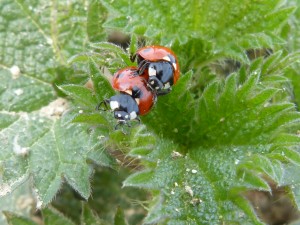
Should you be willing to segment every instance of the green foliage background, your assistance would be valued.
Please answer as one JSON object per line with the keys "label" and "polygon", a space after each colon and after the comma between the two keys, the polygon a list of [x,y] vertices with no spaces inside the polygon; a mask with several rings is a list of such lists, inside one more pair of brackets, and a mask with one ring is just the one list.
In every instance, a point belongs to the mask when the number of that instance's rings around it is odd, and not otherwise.
{"label": "green foliage background", "polygon": [[[284,187],[297,209],[300,203],[299,192],[300,139],[299,132],[300,76],[299,72],[300,44],[300,10],[298,1],[264,0],[223,1],[219,0],[177,1],[173,0],[159,1],[115,1],[105,0],[73,1],[2,0],[0,8],[0,127],[0,209],[3,213],[0,217],[1,224],[118,224],[264,224],[243,194],[249,190],[271,191],[270,181]],[[153,111],[142,118],[142,124],[114,131],[115,121],[110,112],[97,112],[94,107],[102,100],[114,94],[109,82],[110,75],[123,67],[136,64],[130,61],[130,55],[144,44],[158,44],[170,47],[178,56],[181,68],[181,77],[169,95],[160,97]],[[126,50],[107,41],[116,30],[131,37]],[[87,81],[93,82],[93,89],[86,88]]]}

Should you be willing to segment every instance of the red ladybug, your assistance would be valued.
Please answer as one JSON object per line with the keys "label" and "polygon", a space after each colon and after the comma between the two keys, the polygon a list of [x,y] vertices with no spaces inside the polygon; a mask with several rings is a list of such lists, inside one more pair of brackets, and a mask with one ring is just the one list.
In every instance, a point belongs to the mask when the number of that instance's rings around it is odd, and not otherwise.
{"label": "red ladybug", "polygon": [[116,90],[122,93],[126,93],[134,98],[138,105],[139,109],[139,113],[140,115],[144,115],[148,113],[151,109],[156,101],[156,95],[150,88],[144,75],[140,76],[137,76],[137,68],[135,67],[127,67],[125,68],[120,70],[115,73],[113,77],[112,83],[112,87]]}
{"label": "red ladybug", "polygon": [[148,86],[146,79],[142,76],[137,76],[137,67],[127,67],[116,72],[113,77],[112,83],[112,87],[116,90],[120,92],[120,94],[111,97],[101,102],[97,107],[98,110],[103,103],[107,109],[109,105],[109,107],[114,113],[114,117],[120,122],[117,124],[123,124],[130,120],[139,120],[139,115],[144,115],[150,111],[156,101],[156,95]]}
{"label": "red ladybug", "polygon": [[179,78],[180,74],[180,70],[177,58],[173,51],[168,48],[162,46],[158,46],[152,45],[154,46],[147,46],[139,49],[134,57],[137,57],[139,75],[143,75],[146,79],[148,76],[148,82],[153,89],[157,90],[157,94],[166,94],[171,90],[171,86],[175,84]]}
{"label": "red ladybug", "polygon": [[[109,107],[114,113],[114,117],[119,120],[119,124],[121,124],[125,123],[130,120],[138,120],[139,122],[138,114],[139,116],[139,108],[137,103],[133,97],[127,94],[119,93],[121,94],[115,95],[113,96],[108,99],[106,99],[100,103],[97,107],[97,109],[100,109],[101,105],[104,104],[106,109]],[[116,127],[117,128],[118,124]]]}

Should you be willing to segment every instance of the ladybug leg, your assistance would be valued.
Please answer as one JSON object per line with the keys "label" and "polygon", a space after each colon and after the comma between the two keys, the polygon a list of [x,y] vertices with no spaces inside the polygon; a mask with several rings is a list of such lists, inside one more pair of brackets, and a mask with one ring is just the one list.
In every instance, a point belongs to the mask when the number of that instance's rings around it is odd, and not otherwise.
{"label": "ladybug leg", "polygon": [[[96,110],[99,111],[99,110],[106,111],[108,110],[108,105],[107,104],[109,103],[109,99],[106,99],[102,101],[96,106]],[[101,106],[105,105],[104,106],[104,107]]]}
{"label": "ladybug leg", "polygon": [[138,121],[138,124],[141,124],[141,121],[140,117],[135,118],[136,121]]}
{"label": "ladybug leg", "polygon": [[156,95],[157,94],[159,96],[165,95],[169,93],[170,93],[171,89],[172,88],[167,88],[169,89],[164,89],[157,91]]}
{"label": "ladybug leg", "polygon": [[162,90],[164,86],[162,82],[155,76],[150,76],[148,81],[150,85],[152,88],[153,89],[157,91]]}
{"label": "ladybug leg", "polygon": [[134,62],[136,58],[136,54],[132,54],[134,55],[130,55],[130,58],[131,62]]}
{"label": "ladybug leg", "polygon": [[136,86],[135,85],[132,89],[132,97],[136,99],[136,98],[140,98],[142,94],[141,90],[139,90],[141,89]]}
{"label": "ladybug leg", "polygon": [[138,69],[139,67],[138,71],[138,75],[139,75],[143,74],[146,69],[146,67],[147,69],[150,63],[148,61],[144,60],[142,61],[138,64]]}
{"label": "ladybug leg", "polygon": [[118,130],[120,126],[127,125],[129,127],[131,127],[130,123],[126,120],[118,120],[118,122],[115,126],[114,129],[117,130]]}
{"label": "ladybug leg", "polygon": [[114,129],[117,130],[119,129],[119,127],[124,125],[125,124],[127,123],[124,121],[117,121],[119,122],[115,125]]}

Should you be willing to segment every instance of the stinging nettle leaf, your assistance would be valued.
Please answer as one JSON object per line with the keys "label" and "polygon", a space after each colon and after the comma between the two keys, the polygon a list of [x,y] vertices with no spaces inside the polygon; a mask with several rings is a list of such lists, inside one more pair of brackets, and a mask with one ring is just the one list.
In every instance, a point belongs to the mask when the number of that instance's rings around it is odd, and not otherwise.
{"label": "stinging nettle leaf", "polygon": [[52,86],[49,80],[46,82],[31,75],[27,74],[22,71],[13,71],[14,67],[2,69],[0,65],[0,77],[1,81],[0,88],[0,109],[8,111],[23,111],[30,112],[40,108],[45,105],[53,99],[55,94]]}
{"label": "stinging nettle leaf", "polygon": [[106,98],[108,98],[115,94],[115,92],[112,87],[111,85],[111,81],[109,80],[107,76],[105,76],[103,72],[101,72],[95,61],[91,58],[90,58],[89,62],[89,66],[90,76],[93,82],[96,96],[98,101],[102,101]]}
{"label": "stinging nettle leaf", "polygon": [[3,212],[5,215],[7,220],[10,225],[37,225],[37,223],[33,222],[33,221],[26,217],[20,216],[10,212],[5,211],[7,212]]}
{"label": "stinging nettle leaf", "polygon": [[127,66],[135,65],[134,64],[130,59],[130,58],[126,52],[120,47],[117,45],[111,43],[105,42],[100,42],[98,43],[90,43],[90,46],[93,48],[98,49],[102,51],[108,51],[112,53],[115,53],[118,57],[122,58],[122,59]]}
{"label": "stinging nettle leaf", "polygon": [[81,224],[83,225],[87,225],[91,224],[96,225],[103,225],[107,224],[107,223],[100,219],[98,217],[95,213],[95,212],[92,211],[87,204],[83,203],[82,204],[81,220]]}
{"label": "stinging nettle leaf", "polygon": [[[178,108],[177,100],[189,95],[189,78],[183,76],[174,89],[165,100],[161,98],[153,113],[159,112],[155,118],[146,122],[158,136],[154,138],[151,142],[143,141],[143,137],[147,135],[147,131],[138,130],[138,134],[133,133],[133,153],[147,163],[152,162],[147,169],[136,173],[128,177],[123,186],[133,186],[150,189],[156,193],[159,189],[161,200],[155,203],[150,210],[146,221],[159,221],[165,218],[168,223],[175,224],[184,221],[200,221],[204,224],[209,224],[213,221],[239,221],[246,221],[257,224],[262,224],[249,203],[240,197],[243,192],[250,189],[256,189],[271,192],[270,186],[263,176],[266,176],[282,185],[284,170],[283,164],[292,157],[292,152],[287,151],[287,156],[277,157],[281,147],[288,145],[292,147],[300,142],[296,135],[283,133],[296,131],[300,113],[296,113],[294,105],[286,101],[272,103],[272,99],[278,91],[268,81],[264,81],[259,72],[246,71],[246,81],[239,83],[239,73],[233,74],[226,78],[225,83],[219,82],[212,82],[204,91],[200,98],[189,97],[189,101],[180,101],[180,107],[184,109],[181,113],[174,113]],[[192,104],[195,120],[189,121],[190,128],[188,133],[182,131],[181,116],[186,114]],[[208,222],[205,217],[205,210],[215,210],[214,214],[223,215]],[[193,212],[195,206],[201,206],[202,214]],[[161,137],[173,140],[164,145]],[[151,143],[155,143],[151,151],[146,150]],[[161,109],[159,105],[165,102],[169,103]],[[180,154],[187,148],[188,155]],[[169,126],[179,127],[175,132]],[[197,180],[187,181],[195,175]],[[174,97],[177,101],[168,101]],[[171,116],[176,114],[176,120]],[[211,192],[204,194],[204,190]],[[175,92],[177,96],[171,96]],[[205,195],[210,199],[204,199]],[[243,216],[237,216],[241,212]],[[183,188],[178,192],[179,187]],[[171,115],[167,114],[170,110]]]}
{"label": "stinging nettle leaf", "polygon": [[91,90],[85,87],[78,85],[68,84],[70,85],[63,85],[59,86],[59,89],[77,101],[84,105],[88,107],[94,108],[96,106],[97,102],[95,97]]}
{"label": "stinging nettle leaf", "polygon": [[63,176],[67,181],[82,197],[87,199],[89,197],[91,190],[89,180],[92,172],[86,162],[85,158],[89,150],[88,143],[84,143],[88,140],[88,135],[83,126],[73,124],[66,126],[57,121],[53,123],[49,131],[31,147],[31,152],[29,159],[29,168],[33,176],[34,184],[42,206],[47,205],[53,198],[60,187]]}
{"label": "stinging nettle leaf", "polygon": [[107,120],[104,116],[99,113],[94,113],[88,114],[82,113],[75,116],[75,118],[71,121],[74,122],[84,123],[95,124],[100,124],[109,125],[109,121],[107,121]]}
{"label": "stinging nettle leaf", "polygon": [[[10,212],[16,214],[20,217],[23,216],[24,218],[30,216],[30,211],[31,213],[33,209],[34,211],[34,206],[31,204],[27,204],[21,205],[24,207],[20,207],[20,202],[24,202],[25,199],[27,203],[31,203],[34,201],[34,197],[31,189],[29,180],[25,181],[23,181],[21,185],[16,189],[12,189],[15,190],[9,194],[0,197],[0,211],[2,211],[2,213],[0,213],[0,224],[7,225],[6,221],[4,214],[4,212]],[[1,188],[1,183],[0,186]]]}
{"label": "stinging nettle leaf", "polygon": [[70,225],[74,225],[74,224],[71,220],[66,217],[60,212],[55,209],[50,207],[50,208],[43,209],[42,212],[43,220],[45,225],[61,224]]}
{"label": "stinging nettle leaf", "polygon": [[116,225],[126,225],[128,224],[125,218],[124,212],[123,211],[119,206],[118,208],[115,216],[114,223]]}
{"label": "stinging nettle leaf", "polygon": [[5,186],[7,191],[3,194],[9,193],[13,187],[17,187],[22,180],[29,176],[33,176],[33,181],[38,200],[37,207],[42,207],[46,205],[53,199],[60,188],[64,178],[85,200],[89,197],[91,191],[90,182],[90,177],[93,171],[91,166],[87,164],[87,159],[92,158],[96,164],[103,166],[113,166],[114,162],[106,153],[97,138],[97,135],[89,135],[87,126],[75,124],[60,120],[51,120],[36,114],[22,114],[15,121],[5,128],[0,131],[0,137],[2,141],[0,157],[1,161],[1,188]]}
{"label": "stinging nettle leaf", "polygon": [[[204,62],[210,62],[216,58],[222,57],[238,59],[243,62],[250,62],[242,51],[253,48],[273,48],[277,45],[283,45],[285,42],[278,34],[281,25],[286,23],[293,11],[293,7],[287,7],[279,0],[273,1],[265,0],[251,4],[245,0],[241,2],[236,0],[223,4],[223,2],[215,1],[183,2],[179,3],[172,0],[168,0],[163,3],[144,1],[134,2],[134,4],[128,4],[125,1],[111,2],[107,0],[100,1],[107,9],[108,13],[108,17],[104,25],[108,30],[113,29],[121,30],[125,33],[134,33],[145,37],[155,42],[165,46],[173,46],[178,44],[181,54],[186,54],[191,61]],[[197,58],[192,52],[197,48]],[[150,12],[151,16],[146,17]],[[168,11],[163,10],[168,7]]]}

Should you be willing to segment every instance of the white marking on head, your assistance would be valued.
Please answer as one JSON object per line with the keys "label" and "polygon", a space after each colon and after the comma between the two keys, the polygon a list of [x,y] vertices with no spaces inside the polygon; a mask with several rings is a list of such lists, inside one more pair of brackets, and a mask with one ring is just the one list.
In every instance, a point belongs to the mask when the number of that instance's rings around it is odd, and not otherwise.
{"label": "white marking on head", "polygon": [[150,83],[150,84],[155,85],[153,84],[155,83],[153,79]]}
{"label": "white marking on head", "polygon": [[157,89],[157,90],[161,88],[157,86],[157,87],[154,88]]}
{"label": "white marking on head", "polygon": [[132,95],[132,90],[128,89],[129,90],[125,90],[125,94],[126,92],[127,94]]}
{"label": "white marking on head", "polygon": [[149,76],[156,76],[156,71],[153,67],[149,67],[148,72]]}
{"label": "white marking on head", "polygon": [[174,68],[175,71],[177,68],[177,64],[176,63],[172,63],[172,64]]}
{"label": "white marking on head", "polygon": [[120,119],[121,115],[121,114],[117,114],[117,115]]}
{"label": "white marking on head", "polygon": [[164,58],[163,56],[163,60],[170,62],[171,60],[169,56],[165,56]]}
{"label": "white marking on head", "polygon": [[139,105],[140,103],[140,99],[139,98],[135,98],[136,103]]}
{"label": "white marking on head", "polygon": [[110,107],[112,110],[116,110],[115,109],[119,108],[119,102],[115,101],[110,101]]}
{"label": "white marking on head", "polygon": [[125,118],[128,119],[130,117],[127,115],[125,115]]}
{"label": "white marking on head", "polygon": [[130,119],[132,120],[138,117],[137,116],[137,115],[135,111],[134,111],[130,113]]}
{"label": "white marking on head", "polygon": [[169,87],[170,89],[170,83],[168,81],[164,86],[164,88],[168,89]]}

